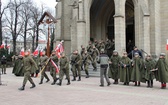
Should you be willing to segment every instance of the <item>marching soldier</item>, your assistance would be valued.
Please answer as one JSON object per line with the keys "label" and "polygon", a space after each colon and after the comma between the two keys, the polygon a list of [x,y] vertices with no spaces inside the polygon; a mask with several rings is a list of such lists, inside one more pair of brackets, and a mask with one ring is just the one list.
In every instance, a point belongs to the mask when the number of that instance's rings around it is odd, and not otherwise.
{"label": "marching soldier", "polygon": [[99,44],[97,40],[94,40],[94,45],[97,49],[98,48],[98,44]]}
{"label": "marching soldier", "polygon": [[81,72],[80,67],[81,63],[81,59],[80,55],[79,55],[77,50],[76,49],[73,53],[73,55],[71,57],[71,64],[73,75],[73,80],[71,81],[76,81],[77,74],[77,72],[79,77],[78,81],[81,81]]}
{"label": "marching soldier", "polygon": [[49,82],[50,81],[46,73],[45,73],[47,65],[46,62],[48,59],[49,58],[45,55],[45,51],[43,51],[42,56],[40,58],[40,66],[45,67],[43,71],[41,73],[41,80],[39,84],[43,84],[43,81],[44,77],[48,80],[45,82]]}
{"label": "marching soldier", "polygon": [[133,65],[131,76],[131,80],[135,82],[135,86],[138,86],[136,85],[140,86],[140,83],[142,80],[143,75],[142,75],[144,68],[143,60],[139,55],[139,53],[136,53],[134,54],[135,56],[133,59],[132,67]]}
{"label": "marching soldier", "polygon": [[89,41],[89,45],[87,47],[87,49],[86,49],[89,54],[93,53],[92,52],[92,50],[93,46],[91,41]]}
{"label": "marching soldier", "polygon": [[100,49],[105,49],[105,45],[104,45],[103,41],[100,40],[98,47],[99,52],[102,50]]}
{"label": "marching soldier", "polygon": [[64,74],[66,75],[67,81],[68,79],[67,85],[70,85],[70,81],[69,70],[69,63],[68,59],[65,55],[65,53],[63,53],[61,54],[60,63],[60,79],[59,77],[60,81],[60,82],[57,84],[61,86],[62,84],[62,82]]}
{"label": "marching soldier", "polygon": [[[82,44],[81,47],[81,51],[80,53],[82,60],[85,53],[85,48]],[[83,70],[83,61],[81,64],[81,70]]]}
{"label": "marching soldier", "polygon": [[50,84],[53,85],[57,82],[58,78],[56,78],[56,70],[54,66],[51,61],[52,59],[53,61],[57,66],[58,64],[58,57],[56,56],[56,52],[54,51],[53,50],[50,58],[50,64],[49,62],[50,66],[50,75],[52,76],[53,80],[54,81]]}
{"label": "marching soldier", "polygon": [[86,75],[86,78],[89,78],[89,74],[88,70],[89,66],[89,60],[92,61],[92,58],[87,52],[86,50],[83,56],[83,60],[82,58],[83,62]]}
{"label": "marching soldier", "polygon": [[119,55],[117,50],[114,50],[113,53],[113,55],[111,56],[109,64],[110,64],[109,70],[108,74],[110,78],[114,79],[114,83],[112,84],[118,84],[119,74],[119,65],[121,57]]}
{"label": "marching soldier", "polygon": [[124,52],[122,57],[120,61],[120,82],[124,82],[124,85],[129,85],[131,74],[131,61],[129,57],[127,57],[127,52]]}
{"label": "marching soldier", "polygon": [[155,68],[156,63],[151,57],[151,55],[147,55],[146,59],[145,60],[145,78],[147,81],[147,87],[151,87],[152,89],[153,85],[153,79],[155,78],[154,75],[154,73],[150,70],[154,70]]}
{"label": "marching soldier", "polygon": [[99,51],[98,50],[94,45],[91,53],[92,61],[92,65],[94,69],[93,70],[93,71],[97,71],[97,58],[99,55]]}
{"label": "marching soldier", "polygon": [[25,53],[25,57],[23,59],[23,65],[25,72],[24,73],[24,77],[23,84],[21,88],[18,89],[20,90],[24,90],[25,88],[25,86],[27,82],[28,79],[32,85],[30,88],[35,88],[36,85],[35,84],[32,79],[30,75],[31,73],[32,65],[34,65],[37,70],[38,68],[35,62],[32,58],[33,57],[29,56],[29,52],[27,50]]}
{"label": "marching soldier", "polygon": [[168,65],[167,61],[165,57],[165,53],[161,53],[158,61],[157,62],[155,68],[156,66],[155,76],[157,81],[161,82],[161,89],[165,89],[166,88],[166,84],[168,81]]}
{"label": "marching soldier", "polygon": [[7,60],[4,54],[3,57],[1,59],[2,73],[2,74],[6,74],[6,66]]}

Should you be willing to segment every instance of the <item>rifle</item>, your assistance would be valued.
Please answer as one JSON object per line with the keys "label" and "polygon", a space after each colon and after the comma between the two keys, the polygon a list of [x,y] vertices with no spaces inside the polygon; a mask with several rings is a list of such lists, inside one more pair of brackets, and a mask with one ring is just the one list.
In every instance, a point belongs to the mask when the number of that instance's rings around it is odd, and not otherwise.
{"label": "rifle", "polygon": [[48,64],[51,58],[48,58],[46,62],[45,63],[45,64],[40,71],[40,75],[42,73]]}

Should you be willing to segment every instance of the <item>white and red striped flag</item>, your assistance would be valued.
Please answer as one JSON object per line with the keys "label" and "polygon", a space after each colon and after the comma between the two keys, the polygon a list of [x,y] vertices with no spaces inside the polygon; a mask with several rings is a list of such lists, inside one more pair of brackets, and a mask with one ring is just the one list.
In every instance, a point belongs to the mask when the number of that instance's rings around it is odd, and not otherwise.
{"label": "white and red striped flag", "polygon": [[22,48],[20,52],[20,55],[24,56],[25,55],[24,48]]}
{"label": "white and red striped flag", "polygon": [[33,53],[34,56],[37,56],[39,53],[39,47],[37,47],[35,51]]}
{"label": "white and red striped flag", "polygon": [[168,40],[167,38],[166,50],[168,50]]}
{"label": "white and red striped flag", "polygon": [[56,71],[56,73],[59,73],[59,68],[58,67],[52,59],[51,58],[51,62],[54,67],[55,67]]}
{"label": "white and red striped flag", "polygon": [[63,43],[63,39],[56,47],[55,49],[57,57],[60,58],[62,56],[60,54],[65,51],[64,50],[62,43]]}

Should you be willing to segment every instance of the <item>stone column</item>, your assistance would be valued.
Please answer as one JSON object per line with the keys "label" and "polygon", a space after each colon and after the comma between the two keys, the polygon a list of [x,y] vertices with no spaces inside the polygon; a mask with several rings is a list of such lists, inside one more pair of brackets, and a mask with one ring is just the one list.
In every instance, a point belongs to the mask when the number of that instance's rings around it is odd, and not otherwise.
{"label": "stone column", "polygon": [[149,55],[150,53],[150,20],[149,22],[150,18],[149,20],[149,15],[144,15],[143,20],[143,31],[144,37],[143,38],[144,42],[143,40],[144,43],[143,44],[142,42],[143,46],[144,51],[148,53]]}
{"label": "stone column", "polygon": [[79,2],[79,14],[78,12],[79,16],[77,23],[77,48],[79,52],[81,49],[81,45],[84,45],[85,47],[86,41],[86,31],[85,26],[84,13],[84,9],[83,0],[79,0],[78,4]]}
{"label": "stone column", "polygon": [[122,54],[124,50],[125,52],[126,48],[126,36],[125,32],[126,34],[125,25],[125,4],[126,0],[114,0],[115,4],[115,9],[116,7],[115,12],[114,18],[115,24],[115,49],[118,50],[119,54]]}

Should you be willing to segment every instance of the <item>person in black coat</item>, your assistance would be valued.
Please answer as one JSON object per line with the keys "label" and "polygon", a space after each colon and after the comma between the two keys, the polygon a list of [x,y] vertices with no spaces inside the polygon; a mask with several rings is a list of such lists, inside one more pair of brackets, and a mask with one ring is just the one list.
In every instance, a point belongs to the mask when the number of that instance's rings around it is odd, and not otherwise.
{"label": "person in black coat", "polygon": [[3,54],[3,58],[2,56],[1,61],[2,73],[3,75],[3,73],[6,74],[6,66],[7,60],[5,56]]}

